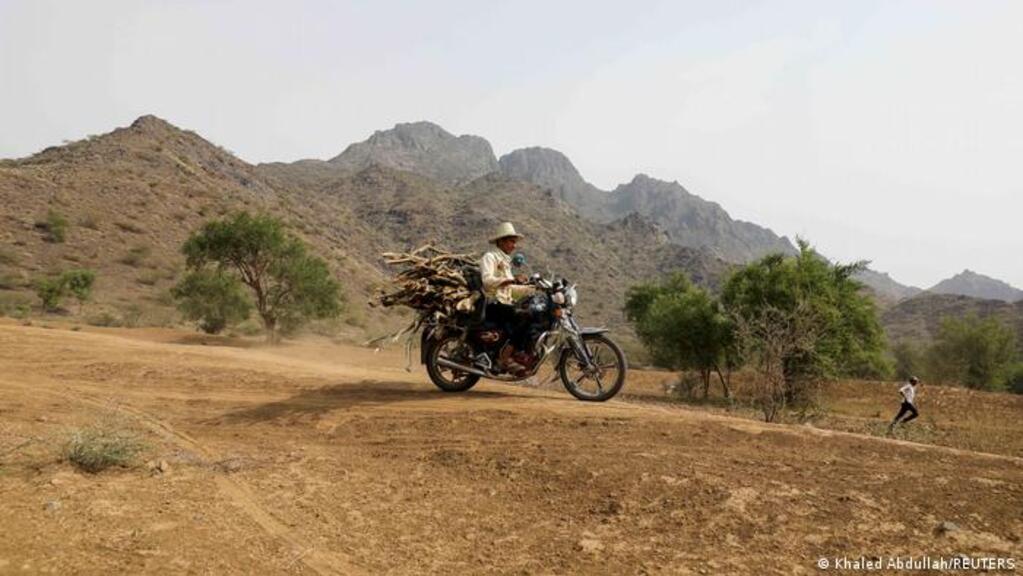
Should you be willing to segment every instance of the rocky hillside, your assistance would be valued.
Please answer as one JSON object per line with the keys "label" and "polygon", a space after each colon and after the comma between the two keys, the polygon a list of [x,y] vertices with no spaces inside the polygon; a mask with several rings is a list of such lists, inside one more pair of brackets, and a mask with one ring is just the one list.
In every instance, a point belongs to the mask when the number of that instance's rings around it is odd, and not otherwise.
{"label": "rocky hillside", "polygon": [[794,248],[787,238],[779,237],[768,229],[746,222],[735,220],[717,203],[707,201],[690,193],[677,182],[666,182],[639,173],[631,182],[619,186],[610,193],[610,198],[604,209],[605,218],[613,219],[629,213],[635,213],[646,216],[665,229],[672,241],[685,246],[706,248],[719,257],[730,262],[743,263],[773,252],[794,253]]}
{"label": "rocky hillside", "polygon": [[886,308],[903,300],[920,294],[922,290],[918,288],[904,285],[896,281],[886,273],[878,272],[868,268],[857,274],[856,279],[871,289],[876,296],[882,308]]}
{"label": "rocky hillside", "polygon": [[[363,303],[388,277],[378,256],[383,250],[406,249],[431,239],[460,250],[481,251],[494,224],[510,218],[529,237],[523,246],[533,270],[550,270],[580,282],[583,311],[593,323],[620,324],[623,292],[631,285],[681,267],[703,285],[715,286],[729,267],[706,252],[671,244],[666,233],[649,220],[634,215],[605,225],[584,218],[548,190],[493,172],[455,187],[429,177],[373,163],[357,171],[335,170],[323,163],[282,164],[253,167],[201,138],[150,115],[109,134],[46,150],[27,159],[0,161],[0,303],[31,302],[31,280],[69,268],[86,267],[98,270],[96,301],[85,309],[85,316],[107,314],[121,318],[140,313],[143,323],[173,323],[177,319],[167,293],[182,271],[181,242],[204,221],[236,210],[267,211],[283,218],[327,259],[344,284],[351,302],[348,324],[378,331],[401,320],[394,313],[367,309]],[[69,222],[65,242],[53,242],[43,224],[52,212]]]}
{"label": "rocky hillside", "polygon": [[[354,218],[350,210],[340,201],[260,175],[253,167],[196,135],[150,115],[111,133],[43,151],[25,159],[0,161],[0,296],[0,307],[8,308],[33,300],[30,286],[34,279],[71,268],[86,267],[98,271],[95,301],[84,309],[85,316],[132,317],[139,322],[161,324],[177,321],[167,291],[180,275],[184,264],[178,249],[188,234],[206,220],[237,210],[268,211],[286,220],[322,254],[328,258],[352,294],[366,293],[383,279],[377,260],[366,250],[377,243],[375,231]],[[55,243],[44,227],[50,213],[67,221],[66,239]]]}
{"label": "rocky hillside", "polygon": [[397,124],[393,129],[376,132],[365,141],[350,145],[342,153],[328,161],[331,165],[349,172],[355,172],[373,165],[377,165],[423,175],[446,185],[462,184],[500,169],[490,144],[483,138],[471,135],[454,136],[438,126],[429,122]]}
{"label": "rocky hillside", "polygon": [[656,278],[675,268],[687,271],[694,281],[712,288],[718,286],[729,266],[707,252],[679,246],[670,242],[666,234],[647,219],[635,215],[604,225],[580,217],[573,208],[547,190],[495,173],[475,180],[461,187],[445,187],[429,179],[415,174],[374,166],[351,177],[337,180],[322,189],[322,193],[351,207],[356,218],[378,232],[388,249],[404,248],[428,240],[440,242],[456,250],[473,252],[485,249],[484,240],[497,222],[514,219],[516,227],[526,237],[520,248],[527,256],[531,271],[552,272],[578,282],[582,294],[581,311],[607,322],[617,325],[623,321],[620,310],[625,291],[638,281]]}
{"label": "rocky hillside", "polygon": [[612,221],[633,213],[649,218],[664,230],[672,242],[688,247],[705,249],[726,261],[744,263],[772,252],[794,253],[794,248],[789,240],[755,224],[735,220],[719,205],[692,194],[677,182],[666,182],[639,173],[631,182],[619,186],[611,192],[601,190],[586,181],[567,157],[556,150],[535,147],[516,150],[502,157],[500,163],[501,171],[510,177],[530,182],[548,190],[576,208],[581,214],[598,221]]}
{"label": "rocky hillside", "polygon": [[960,318],[971,315],[983,318],[996,317],[1007,325],[1015,327],[1019,336],[1018,344],[1023,353],[1023,301],[1012,304],[1003,301],[980,299],[959,295],[923,293],[917,296],[903,301],[884,311],[882,321],[890,342],[904,341],[922,343],[929,342],[937,334],[943,320],[947,318]]}
{"label": "rocky hillside", "polygon": [[971,271],[967,269],[951,278],[946,279],[931,287],[928,291],[935,294],[948,294],[968,296],[975,298],[1014,302],[1023,300],[1023,290],[1014,287],[1003,281]]}
{"label": "rocky hillside", "polygon": [[609,197],[608,193],[585,181],[571,161],[561,152],[549,148],[531,147],[516,150],[501,157],[499,163],[501,171],[510,178],[532,183],[542,188],[550,190],[555,196],[576,208],[579,213],[591,218],[599,218]]}
{"label": "rocky hillside", "polygon": [[271,164],[260,166],[261,170],[295,186],[322,187],[330,181],[372,166],[379,166],[420,175],[445,186],[464,186],[481,177],[498,172],[511,179],[523,181],[548,191],[583,216],[595,222],[608,223],[634,213],[649,219],[666,232],[670,241],[686,247],[706,250],[717,257],[730,262],[743,263],[772,252],[792,253],[794,249],[789,240],[755,224],[732,219],[722,207],[690,193],[677,182],[668,182],[642,175],[608,193],[586,181],[568,158],[560,152],[548,148],[534,147],[515,150],[496,160],[489,143],[478,136],[455,136],[430,122],[414,122],[377,132],[367,140],[351,145],[330,161],[306,160],[290,164]]}

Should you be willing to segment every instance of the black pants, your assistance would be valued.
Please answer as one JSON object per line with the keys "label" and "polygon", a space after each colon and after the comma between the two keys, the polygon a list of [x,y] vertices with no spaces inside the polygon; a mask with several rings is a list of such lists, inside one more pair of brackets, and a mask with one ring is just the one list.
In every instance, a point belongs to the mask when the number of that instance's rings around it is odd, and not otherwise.
{"label": "black pants", "polygon": [[526,316],[517,312],[514,306],[496,302],[489,302],[486,306],[486,322],[503,331],[508,337],[510,342],[516,351],[525,351],[528,346],[527,340],[528,334],[526,327],[528,320]]}
{"label": "black pants", "polygon": [[893,425],[898,424],[900,419],[907,413],[911,414],[901,422],[904,423],[908,422],[918,417],[918,412],[914,405],[906,401],[903,401],[899,411],[892,423]]}

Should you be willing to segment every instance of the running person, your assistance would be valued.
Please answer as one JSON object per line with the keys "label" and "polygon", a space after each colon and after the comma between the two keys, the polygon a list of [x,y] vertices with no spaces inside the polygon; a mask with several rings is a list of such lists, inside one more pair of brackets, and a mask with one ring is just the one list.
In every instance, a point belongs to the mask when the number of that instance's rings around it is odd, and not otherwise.
{"label": "running person", "polygon": [[[899,411],[889,426],[888,431],[889,433],[893,432],[895,426],[901,423],[904,424],[918,417],[918,411],[915,405],[915,401],[916,387],[919,383],[919,379],[913,375],[907,383],[900,388],[899,391],[903,398],[903,400]],[[909,417],[899,420],[907,413]]]}

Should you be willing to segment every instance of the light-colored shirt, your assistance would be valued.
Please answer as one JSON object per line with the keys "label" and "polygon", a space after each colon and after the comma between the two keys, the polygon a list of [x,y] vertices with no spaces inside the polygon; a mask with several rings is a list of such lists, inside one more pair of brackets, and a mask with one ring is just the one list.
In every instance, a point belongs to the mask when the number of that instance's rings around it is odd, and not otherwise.
{"label": "light-colored shirt", "polygon": [[501,286],[505,281],[514,280],[511,256],[499,249],[495,248],[485,253],[480,260],[480,268],[484,292],[487,297],[502,303],[511,305],[518,299],[533,292],[532,287],[512,284]]}
{"label": "light-colored shirt", "polygon": [[915,386],[907,383],[900,388],[900,392],[904,398],[906,402],[915,405]]}

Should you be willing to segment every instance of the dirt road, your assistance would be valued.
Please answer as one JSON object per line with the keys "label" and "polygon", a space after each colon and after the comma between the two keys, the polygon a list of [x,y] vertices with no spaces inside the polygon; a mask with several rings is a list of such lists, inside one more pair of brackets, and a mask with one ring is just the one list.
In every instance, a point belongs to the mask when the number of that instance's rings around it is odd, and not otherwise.
{"label": "dirt road", "polygon": [[[693,411],[623,403],[583,404],[562,393],[485,383],[461,396],[437,392],[420,371],[406,374],[400,353],[322,344],[294,345],[273,349],[197,345],[193,335],[169,331],[86,332],[18,326],[0,323],[0,431],[9,446],[27,444],[0,457],[0,573],[71,574],[570,574],[812,574],[820,557],[973,555],[1023,558],[1023,460],[800,427],[770,425]],[[59,461],[60,442],[70,428],[112,417],[145,435],[149,447],[143,460],[165,461],[163,473],[143,465],[89,476]],[[934,532],[942,521],[956,524],[947,534]]]}

